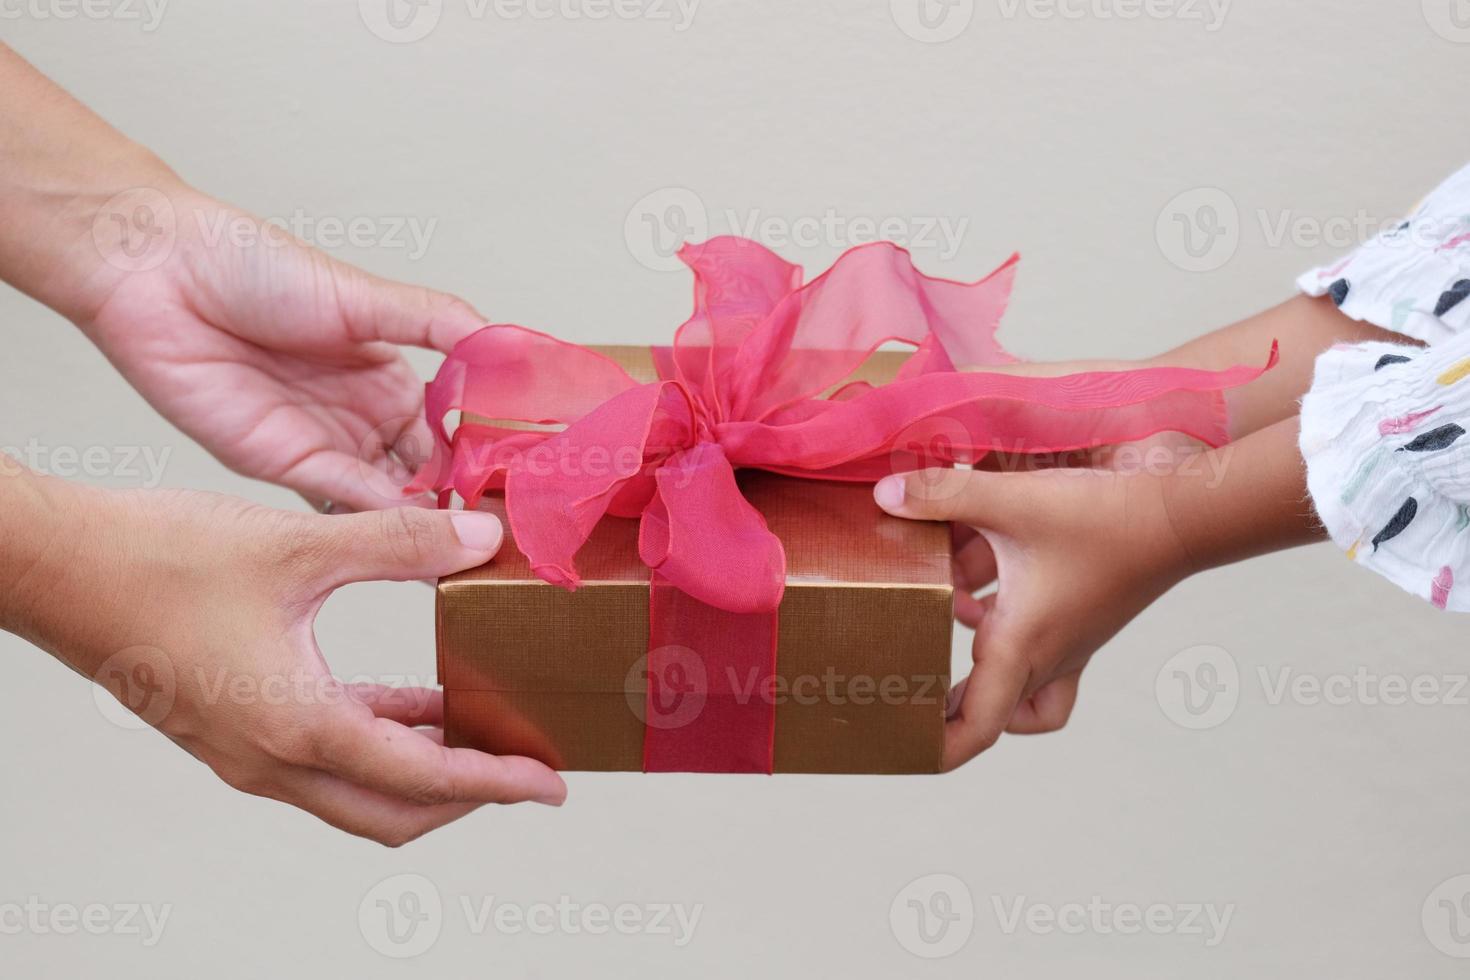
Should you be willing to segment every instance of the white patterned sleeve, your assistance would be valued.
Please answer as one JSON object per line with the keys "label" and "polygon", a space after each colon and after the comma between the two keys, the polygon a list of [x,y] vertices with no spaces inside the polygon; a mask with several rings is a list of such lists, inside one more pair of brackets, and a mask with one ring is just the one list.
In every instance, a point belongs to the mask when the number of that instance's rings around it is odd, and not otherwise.
{"label": "white patterned sleeve", "polygon": [[1353,559],[1445,610],[1470,611],[1470,438],[1470,284],[1470,170],[1468,166],[1431,194],[1408,220],[1374,239],[1337,264],[1306,273],[1297,284],[1305,294],[1330,297],[1347,315],[1430,345],[1371,343],[1335,347],[1317,358],[1312,388],[1302,402],[1300,447],[1307,467],[1308,487],[1315,509],[1334,541]]}

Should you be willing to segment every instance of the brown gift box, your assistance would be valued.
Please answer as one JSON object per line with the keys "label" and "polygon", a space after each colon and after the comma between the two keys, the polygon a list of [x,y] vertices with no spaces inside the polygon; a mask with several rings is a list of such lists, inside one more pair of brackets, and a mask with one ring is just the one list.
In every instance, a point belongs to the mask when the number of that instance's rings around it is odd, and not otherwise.
{"label": "brown gift box", "polygon": [[[787,585],[779,613],[776,677],[770,688],[750,693],[775,705],[773,770],[788,773],[934,773],[940,769],[950,659],[953,599],[950,536],[946,525],[891,518],[875,506],[868,485],[804,480],[742,470],[740,488],[786,547]],[[444,692],[446,743],[501,754],[527,755],[562,770],[638,771],[642,770],[649,621],[649,570],[638,560],[636,520],[604,518],[576,559],[584,584],[574,593],[536,579],[510,536],[491,564],[444,578],[438,584],[436,606],[438,673]],[[657,380],[648,348],[598,347],[640,381]],[[903,355],[879,353],[858,376],[878,382],[891,377]],[[482,506],[504,517],[503,498],[494,494]]]}

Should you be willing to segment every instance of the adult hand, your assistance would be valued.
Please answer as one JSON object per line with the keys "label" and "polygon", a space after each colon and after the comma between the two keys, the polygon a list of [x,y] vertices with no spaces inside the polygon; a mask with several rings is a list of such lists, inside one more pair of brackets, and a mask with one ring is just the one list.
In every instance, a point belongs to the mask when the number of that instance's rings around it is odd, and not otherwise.
{"label": "adult hand", "polygon": [[[149,246],[165,253],[135,269],[108,269],[99,277],[109,285],[79,325],[149,403],[236,472],[294,489],[318,505],[328,501],[354,511],[405,505],[402,488],[430,445],[423,409],[423,385],[396,345],[409,345],[446,351],[485,322],[467,303],[446,294],[377,278],[297,241],[282,229],[174,184],[154,198],[168,204],[172,217],[157,229],[164,238]],[[118,235],[135,237],[139,233],[119,226]]]}
{"label": "adult hand", "polygon": [[178,491],[104,492],[31,476],[0,478],[6,545],[0,557],[0,625],[25,637],[105,686],[129,707],[239,790],[293,804],[342,829],[392,846],[406,842],[488,803],[562,803],[566,789],[560,777],[538,761],[443,746],[441,697],[436,690],[343,684],[333,677],[313,635],[313,620],[329,593],[350,581],[429,579],[486,562],[499,547],[503,531],[493,515],[407,508],[333,517],[270,510],[229,497]]}
{"label": "adult hand", "polygon": [[233,470],[295,489],[319,505],[328,501],[356,511],[402,505],[403,465],[429,445],[421,420],[422,383],[397,350],[403,344],[446,351],[484,322],[469,305],[449,295],[377,278],[293,239],[279,223],[267,223],[194,191],[155,155],[117,132],[7,48],[0,49],[0,277],[75,321],[151,404]]}

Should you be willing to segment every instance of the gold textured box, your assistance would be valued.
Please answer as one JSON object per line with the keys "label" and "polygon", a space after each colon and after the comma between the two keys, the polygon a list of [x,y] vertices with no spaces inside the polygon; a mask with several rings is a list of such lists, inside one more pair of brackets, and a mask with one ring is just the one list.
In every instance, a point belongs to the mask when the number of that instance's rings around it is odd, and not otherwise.
{"label": "gold textured box", "polygon": [[[776,675],[768,689],[752,693],[775,705],[773,771],[789,773],[934,773],[940,768],[950,663],[953,598],[950,538],[946,525],[890,518],[872,502],[870,486],[795,479],[762,472],[741,471],[740,488],[786,547],[787,585],[778,616]],[[643,763],[645,678],[638,668],[649,651],[649,571],[637,557],[637,521],[606,517],[576,558],[584,585],[571,593],[536,579],[510,535],[493,563],[442,579],[437,589],[436,626],[439,680],[444,689],[446,742],[500,754],[527,755],[562,770],[640,771]],[[656,380],[648,348],[598,347],[641,381]],[[872,381],[890,377],[902,356],[879,353],[860,374]],[[503,499],[494,494],[483,507],[504,516]]]}

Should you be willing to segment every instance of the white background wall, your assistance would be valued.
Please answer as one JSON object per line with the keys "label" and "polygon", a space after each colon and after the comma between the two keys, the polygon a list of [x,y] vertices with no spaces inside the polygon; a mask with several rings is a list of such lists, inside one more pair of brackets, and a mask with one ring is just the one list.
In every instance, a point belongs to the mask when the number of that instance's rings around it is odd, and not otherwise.
{"label": "white background wall", "polygon": [[[1463,966],[1432,945],[1420,916],[1433,889],[1470,869],[1470,705],[1272,704],[1260,673],[1465,675],[1467,626],[1355,569],[1325,545],[1206,575],[1177,589],[1106,647],[1087,674],[1072,727],[1052,737],[1007,740],[965,771],[939,779],[572,776],[566,809],[486,810],[399,852],[347,838],[284,806],[236,794],[158,735],[115,728],[79,679],[16,639],[1,636],[0,903],[171,905],[162,941],[147,949],[137,936],[0,935],[6,976],[402,976],[416,967],[436,976],[1076,976],[1463,976]],[[1149,354],[1284,298],[1296,272],[1339,251],[1309,235],[1273,240],[1283,217],[1357,237],[1344,223],[1389,221],[1469,157],[1470,32],[1465,0],[1239,0],[1215,11],[1194,0],[1154,0],[1146,17],[1128,0],[1062,0],[1063,17],[1045,0],[961,0],[939,28],[951,41],[921,41],[907,0],[702,0],[686,24],[672,1],[624,0],[640,17],[530,16],[521,6],[430,0],[421,40],[392,44],[369,31],[382,2],[171,2],[158,19],[64,17],[67,0],[3,0],[0,37],[203,188],[264,215],[367,222],[381,235],[400,216],[432,229],[422,255],[389,243],[333,250],[375,271],[460,292],[490,315],[585,341],[660,341],[687,311],[687,278],[645,267],[650,240],[624,234],[634,204],[652,193],[656,219],[692,191],[712,232],[768,217],[772,233],[831,217],[964,227],[957,251],[916,241],[919,264],[938,275],[978,277],[1017,248],[1027,257],[1003,338],[1023,357]],[[233,477],[153,414],[71,326],[20,295],[0,291],[0,445],[166,450],[165,485],[219,489],[292,508],[292,495]],[[418,585],[372,585],[337,594],[319,621],[320,642],[342,675],[432,673],[431,591]],[[692,942],[677,949],[671,936],[476,933],[460,902],[555,903],[702,905]],[[1234,917],[1218,947],[1198,935],[1005,932],[995,904],[1055,907],[1098,898],[1105,903],[1231,905]],[[1174,654],[1203,643],[1222,646],[1239,666],[1238,709],[1217,728],[1188,732],[1160,710],[1154,679]],[[360,927],[358,906],[379,882],[405,872],[426,876],[445,904],[438,939],[412,966],[383,957]],[[974,898],[973,935],[951,960],[913,956],[890,926],[890,906],[911,881],[941,871],[958,877]],[[1199,187],[1224,211],[1212,272],[1186,272],[1170,200]],[[824,232],[783,252],[819,270],[850,242]]]}

